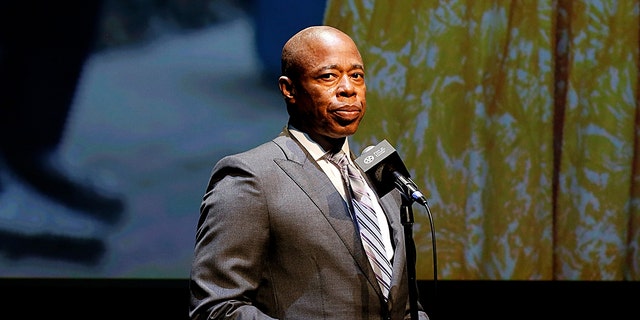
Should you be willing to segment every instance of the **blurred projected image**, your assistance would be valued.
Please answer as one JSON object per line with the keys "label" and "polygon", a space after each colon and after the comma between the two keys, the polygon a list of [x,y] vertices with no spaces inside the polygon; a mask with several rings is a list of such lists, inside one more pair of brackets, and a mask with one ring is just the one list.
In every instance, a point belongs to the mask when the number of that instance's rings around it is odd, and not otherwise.
{"label": "blurred projected image", "polygon": [[[192,257],[195,229],[201,199],[212,165],[223,155],[255,145],[266,137],[277,135],[286,123],[283,101],[277,88],[280,49],[285,39],[302,26],[322,23],[324,3],[303,7],[294,1],[267,1],[193,0],[189,1],[108,0],[75,4],[72,11],[52,1],[36,7],[16,1],[5,1],[0,4],[0,105],[0,277],[76,277],[187,278]],[[284,15],[291,16],[291,10],[300,10],[299,21],[275,24]]]}

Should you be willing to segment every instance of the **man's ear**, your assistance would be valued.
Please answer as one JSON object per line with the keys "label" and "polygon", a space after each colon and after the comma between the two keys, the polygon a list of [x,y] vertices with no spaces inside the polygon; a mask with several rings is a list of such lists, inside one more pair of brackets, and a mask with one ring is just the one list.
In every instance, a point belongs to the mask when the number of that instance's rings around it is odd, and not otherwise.
{"label": "man's ear", "polygon": [[280,76],[278,80],[279,89],[285,100],[289,101],[295,98],[295,89],[292,80],[286,76]]}

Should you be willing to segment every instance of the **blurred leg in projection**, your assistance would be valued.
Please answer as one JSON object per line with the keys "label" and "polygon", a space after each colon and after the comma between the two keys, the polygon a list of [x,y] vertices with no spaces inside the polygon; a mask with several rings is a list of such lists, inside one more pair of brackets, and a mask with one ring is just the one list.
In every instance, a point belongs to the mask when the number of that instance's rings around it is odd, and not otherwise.
{"label": "blurred leg in projection", "polygon": [[53,200],[85,215],[89,215],[106,223],[114,223],[118,221],[123,210],[123,202],[116,197],[109,196],[95,187],[76,181],[63,172],[53,161],[62,138],[82,68],[93,47],[94,37],[98,27],[101,9],[101,1],[82,1],[71,4],[52,1],[1,1],[0,6],[0,155],[4,168],[31,188]]}

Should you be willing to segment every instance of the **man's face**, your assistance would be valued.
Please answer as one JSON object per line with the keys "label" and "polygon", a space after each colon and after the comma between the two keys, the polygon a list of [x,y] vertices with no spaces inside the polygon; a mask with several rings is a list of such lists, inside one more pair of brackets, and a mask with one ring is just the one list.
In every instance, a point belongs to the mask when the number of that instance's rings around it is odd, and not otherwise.
{"label": "man's face", "polygon": [[292,123],[299,129],[308,133],[312,138],[320,136],[332,138],[342,138],[355,133],[366,110],[366,89],[363,62],[355,44],[348,38],[338,35],[330,34],[307,46],[303,55],[304,59],[300,62],[301,70],[299,79],[293,82],[293,101],[295,105],[292,116]]}

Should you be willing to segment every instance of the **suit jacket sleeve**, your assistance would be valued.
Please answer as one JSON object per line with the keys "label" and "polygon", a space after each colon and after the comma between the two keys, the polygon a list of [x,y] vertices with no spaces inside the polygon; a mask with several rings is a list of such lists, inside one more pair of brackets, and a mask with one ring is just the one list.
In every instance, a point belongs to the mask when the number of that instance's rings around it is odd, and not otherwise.
{"label": "suit jacket sleeve", "polygon": [[194,259],[190,283],[192,304],[192,319],[227,319],[237,317],[241,314],[248,319],[273,319],[260,311],[252,302],[252,294],[260,284],[269,232],[268,214],[265,210],[265,199],[257,178],[252,169],[236,157],[225,157],[215,166],[203,199],[200,210],[201,214],[197,229]]}

